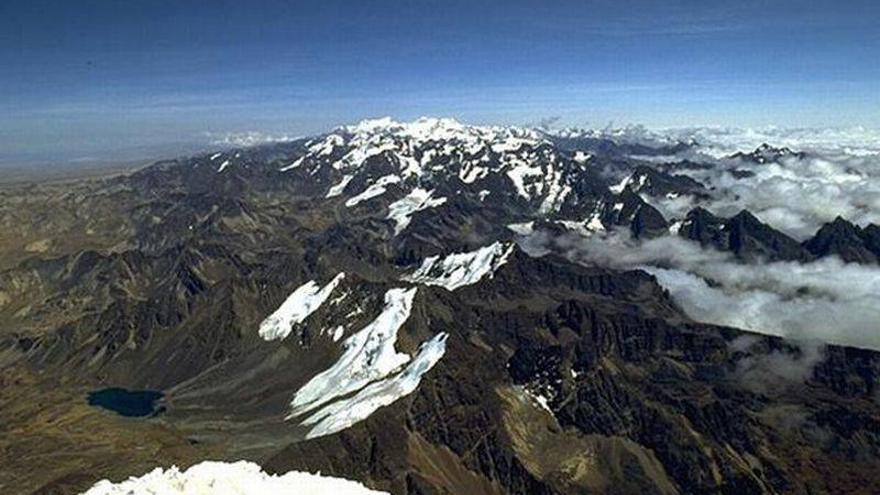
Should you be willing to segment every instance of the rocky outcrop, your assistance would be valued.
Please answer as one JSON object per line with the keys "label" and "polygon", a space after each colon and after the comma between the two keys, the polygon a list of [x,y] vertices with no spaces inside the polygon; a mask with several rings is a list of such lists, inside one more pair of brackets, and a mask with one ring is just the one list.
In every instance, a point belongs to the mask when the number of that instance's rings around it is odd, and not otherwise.
{"label": "rocky outcrop", "polygon": [[812,259],[813,255],[792,238],[763,223],[749,212],[745,210],[730,218],[725,219],[716,216],[704,209],[698,207],[688,213],[678,232],[680,236],[697,241],[702,245],[734,253],[737,257],[748,261],[760,259],[775,261],[781,260],[794,261],[806,261]]}
{"label": "rocky outcrop", "polygon": [[793,151],[789,148],[785,147],[774,147],[766,143],[763,143],[751,152],[738,152],[729,156],[730,159],[743,160],[752,162],[758,164],[763,164],[775,162],[784,159],[793,159],[800,160],[806,158],[806,153]]}
{"label": "rocky outcrop", "polygon": [[864,263],[877,263],[880,258],[880,227],[872,224],[864,228],[853,224],[838,216],[834,221],[824,224],[813,237],[804,242],[803,247],[817,257],[835,255],[847,262]]}

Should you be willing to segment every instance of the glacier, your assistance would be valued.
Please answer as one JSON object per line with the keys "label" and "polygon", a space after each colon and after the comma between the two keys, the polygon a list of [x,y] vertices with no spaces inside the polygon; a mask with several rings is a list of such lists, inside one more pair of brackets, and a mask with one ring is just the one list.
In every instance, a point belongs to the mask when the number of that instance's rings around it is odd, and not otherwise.
{"label": "glacier", "polygon": [[279,307],[275,312],[262,321],[259,328],[259,335],[268,341],[286,338],[292,330],[294,325],[301,323],[310,315],[319,308],[345,276],[345,273],[339,273],[325,286],[321,287],[313,280],[306,283],[296,289]]}
{"label": "glacier", "polygon": [[354,177],[353,175],[345,175],[340,181],[340,182],[332,186],[328,191],[325,197],[329,198],[337,196],[342,194],[345,188],[348,184]]}
{"label": "glacier", "polygon": [[374,382],[357,392],[353,397],[340,400],[321,409],[303,421],[302,425],[315,425],[307,434],[307,438],[314,438],[334,433],[343,430],[368,417],[379,408],[386,406],[415,391],[424,375],[437,363],[444,354],[448,334],[440,333],[423,344],[415,357],[399,374]]}
{"label": "glacier", "polygon": [[388,209],[389,211],[387,218],[395,222],[394,234],[396,235],[402,232],[409,225],[412,215],[419,211],[439,206],[446,202],[446,197],[433,198],[434,191],[430,191],[420,188],[415,188],[405,197],[389,205]]}
{"label": "glacier", "polygon": [[359,194],[348,199],[344,204],[348,207],[352,207],[362,202],[381,195],[386,192],[386,186],[391,184],[400,182],[400,177],[392,174],[381,177],[374,183],[367,187],[368,188]]}
{"label": "glacier", "polygon": [[467,285],[475,284],[486,276],[492,277],[495,271],[503,265],[513,251],[514,247],[512,243],[497,242],[471,252],[449,254],[445,257],[433,256],[426,258],[422,263],[412,274],[405,276],[404,280],[420,284],[441,286],[451,291]]}
{"label": "glacier", "polygon": [[412,305],[417,289],[413,288],[407,289],[398,288],[388,290],[384,297],[385,306],[380,314],[366,326],[343,341],[344,352],[337,362],[328,369],[315,376],[295,393],[288,419],[301,415],[337,398],[359,390],[372,381],[383,378],[406,364],[410,359],[409,355],[396,351],[395,347],[398,331],[410,315]]}

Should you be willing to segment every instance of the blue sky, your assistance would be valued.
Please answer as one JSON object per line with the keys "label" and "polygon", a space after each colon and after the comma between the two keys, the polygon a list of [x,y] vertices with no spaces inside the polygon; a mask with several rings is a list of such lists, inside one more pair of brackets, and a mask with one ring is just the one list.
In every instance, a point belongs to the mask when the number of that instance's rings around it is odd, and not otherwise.
{"label": "blue sky", "polygon": [[598,126],[633,123],[655,126],[727,125],[732,126],[880,126],[880,2],[872,1],[559,1],[298,1],[78,1],[0,0],[0,162],[80,159],[105,156],[122,157],[205,144],[226,132],[256,131],[299,136],[326,130],[338,124],[386,114],[404,120],[424,115],[451,116],[472,123],[526,124],[557,116],[564,125]]}

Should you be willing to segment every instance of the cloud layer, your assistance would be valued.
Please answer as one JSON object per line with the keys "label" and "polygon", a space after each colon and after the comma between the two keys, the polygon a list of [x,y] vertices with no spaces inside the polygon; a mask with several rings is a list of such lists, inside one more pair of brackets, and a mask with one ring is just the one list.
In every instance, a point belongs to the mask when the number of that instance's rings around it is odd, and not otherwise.
{"label": "cloud layer", "polygon": [[880,349],[880,267],[844,263],[836,258],[827,258],[811,263],[779,262],[745,265],[726,253],[703,248],[696,243],[676,237],[668,236],[642,242],[630,239],[627,234],[614,232],[604,236],[582,237],[574,235],[552,237],[539,233],[523,241],[524,247],[532,253],[548,249],[563,252],[577,262],[626,269],[640,268],[652,273],[687,314],[697,320],[741,328],[798,340],[819,340],[825,342]]}
{"label": "cloud layer", "polygon": [[[696,141],[700,145],[679,157],[715,165],[709,169],[681,171],[713,189],[713,199],[697,203],[688,197],[648,199],[668,218],[681,218],[698,203],[719,215],[731,216],[746,208],[763,221],[800,240],[810,237],[822,224],[841,216],[857,224],[880,223],[880,131],[859,128],[845,129],[746,129],[700,128],[694,129],[665,131],[664,139],[655,138],[657,143],[667,143],[671,140]],[[806,158],[786,157],[772,163],[761,164],[724,158],[738,151],[750,152],[763,143],[807,152]],[[741,177],[745,171],[750,176]]]}
{"label": "cloud layer", "polygon": [[205,133],[211,144],[217,146],[247,147],[277,142],[287,142],[296,140],[298,137],[284,134],[280,135],[269,134],[256,131],[247,131],[243,132],[215,133]]}
{"label": "cloud layer", "polygon": [[765,142],[778,147],[788,147],[793,149],[826,154],[844,154],[858,156],[880,156],[880,130],[861,127],[837,128],[784,128],[778,127],[748,128],[699,127],[697,128],[668,129],[655,132],[665,137],[683,141],[693,140],[700,144],[701,151],[711,156],[719,158],[740,151],[750,151]]}

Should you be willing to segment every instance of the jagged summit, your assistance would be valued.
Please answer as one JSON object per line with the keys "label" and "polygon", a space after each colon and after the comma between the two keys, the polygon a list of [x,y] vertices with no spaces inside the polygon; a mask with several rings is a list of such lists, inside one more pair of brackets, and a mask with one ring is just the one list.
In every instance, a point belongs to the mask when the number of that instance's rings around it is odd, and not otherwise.
{"label": "jagged summit", "polygon": [[806,157],[806,153],[795,151],[787,147],[775,147],[765,142],[760,145],[751,152],[738,152],[731,155],[727,158],[750,161],[758,164],[762,164],[776,162],[782,159],[792,158],[797,159],[802,159]]}
{"label": "jagged summit", "polygon": [[875,263],[880,259],[880,239],[878,226],[871,224],[863,228],[848,221],[838,215],[834,220],[823,225],[812,238],[804,242],[804,247],[816,256],[823,256],[836,255],[846,262]]}

